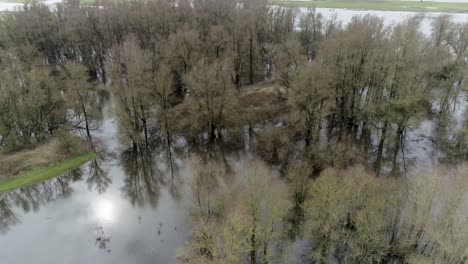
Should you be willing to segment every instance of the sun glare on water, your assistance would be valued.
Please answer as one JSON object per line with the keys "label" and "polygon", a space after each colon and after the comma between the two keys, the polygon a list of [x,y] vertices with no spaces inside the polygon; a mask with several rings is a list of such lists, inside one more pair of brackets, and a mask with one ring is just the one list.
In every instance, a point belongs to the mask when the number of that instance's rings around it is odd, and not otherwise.
{"label": "sun glare on water", "polygon": [[116,221],[116,207],[112,200],[104,198],[99,200],[94,204],[93,209],[93,214],[95,218],[101,222],[108,223],[112,223]]}

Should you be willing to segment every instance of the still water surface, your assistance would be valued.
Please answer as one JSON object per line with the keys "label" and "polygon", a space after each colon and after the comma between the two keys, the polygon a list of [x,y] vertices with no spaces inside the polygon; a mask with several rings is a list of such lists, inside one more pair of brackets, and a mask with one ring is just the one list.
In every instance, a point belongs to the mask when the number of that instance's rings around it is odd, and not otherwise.
{"label": "still water surface", "polygon": [[[123,263],[176,263],[177,249],[184,245],[190,235],[190,222],[188,217],[193,206],[190,185],[198,155],[184,151],[173,151],[175,172],[171,174],[164,151],[150,158],[150,161],[124,153],[125,147],[119,144],[116,118],[111,115],[112,107],[108,101],[103,110],[104,114],[98,129],[93,133],[97,144],[106,149],[105,158],[83,165],[81,169],[35,186],[14,191],[4,195],[0,201],[0,249],[1,263],[16,264],[45,263]],[[224,150],[212,153],[212,157],[220,162],[229,172],[242,170],[254,158],[243,150],[229,153]]]}
{"label": "still water surface", "polygon": [[[4,196],[1,205],[1,228],[3,233],[0,237],[0,253],[2,263],[158,263],[173,263],[176,255],[176,249],[182,245],[187,235],[186,231],[189,201],[183,194],[190,192],[182,190],[187,186],[181,181],[190,178],[190,173],[184,168],[180,168],[179,176],[172,181],[170,176],[163,172],[158,175],[144,175],[140,172],[125,170],[120,157],[116,123],[113,117],[106,114],[95,136],[103,140],[103,144],[111,151],[105,161],[95,161],[83,166],[81,170],[30,188],[15,191]],[[95,173],[97,169],[98,164],[104,173]],[[155,156],[153,166],[159,161]]]}

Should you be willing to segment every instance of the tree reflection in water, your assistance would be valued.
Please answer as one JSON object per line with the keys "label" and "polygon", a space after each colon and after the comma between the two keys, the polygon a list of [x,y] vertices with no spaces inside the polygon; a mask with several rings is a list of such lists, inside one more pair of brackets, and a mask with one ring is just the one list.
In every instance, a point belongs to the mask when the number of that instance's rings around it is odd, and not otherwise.
{"label": "tree reflection in water", "polygon": [[233,161],[239,161],[243,155],[243,157],[247,157],[251,154],[244,149],[238,146],[232,144],[228,141],[226,142],[221,141],[217,142],[213,142],[205,145],[194,145],[191,149],[191,153],[195,154],[205,163],[209,162],[213,162],[217,164],[219,168],[221,168],[225,171],[221,174],[228,177],[234,173],[233,165]]}
{"label": "tree reflection in water", "polygon": [[77,169],[60,177],[55,178],[33,186],[18,189],[4,194],[0,196],[0,232],[7,232],[10,227],[20,222],[16,211],[12,208],[21,208],[24,212],[37,211],[43,206],[52,201],[62,198],[67,198],[72,194],[73,190],[70,186],[71,182],[81,180],[83,173],[81,169]]}
{"label": "tree reflection in water", "polygon": [[89,190],[95,189],[99,194],[105,192],[108,187],[112,182],[108,175],[108,171],[103,169],[100,163],[101,163],[100,157],[98,157],[90,163],[89,168],[89,175],[86,181],[88,185]]}
{"label": "tree reflection in water", "polygon": [[122,164],[124,168],[125,176],[125,184],[122,188],[124,195],[129,198],[132,205],[143,206],[147,203],[153,207],[157,206],[158,199],[160,194],[159,183],[164,184],[163,175],[159,172],[151,154],[146,148],[140,148],[136,149],[132,148],[122,152]]}
{"label": "tree reflection in water", "polygon": [[173,199],[178,200],[181,198],[180,188],[182,183],[180,177],[179,172],[183,157],[187,150],[186,146],[179,146],[171,140],[163,140],[159,137],[159,141],[155,141],[150,148],[143,146],[136,148],[130,148],[123,152],[121,156],[122,164],[124,168],[125,176],[125,185],[122,189],[125,196],[129,198],[132,205],[137,206],[144,206],[148,204],[153,207],[157,206],[160,193],[160,186],[168,187],[168,190]]}
{"label": "tree reflection in water", "polygon": [[18,223],[19,220],[12,209],[12,201],[5,195],[4,195],[0,197],[0,230],[3,234],[9,230],[9,227],[17,223]]}
{"label": "tree reflection in water", "polygon": [[[160,168],[160,170],[165,172],[165,175],[170,175],[169,185],[168,189],[173,199],[180,200],[181,196],[180,189],[181,183],[179,171],[181,161],[176,157],[181,157],[184,153],[185,148],[181,148],[174,145],[172,140],[167,140],[167,144],[161,144],[160,147],[166,149],[162,149],[157,153],[160,153],[158,157],[159,163],[158,161],[159,166],[167,164],[166,168]],[[169,132],[167,136],[170,136]]]}

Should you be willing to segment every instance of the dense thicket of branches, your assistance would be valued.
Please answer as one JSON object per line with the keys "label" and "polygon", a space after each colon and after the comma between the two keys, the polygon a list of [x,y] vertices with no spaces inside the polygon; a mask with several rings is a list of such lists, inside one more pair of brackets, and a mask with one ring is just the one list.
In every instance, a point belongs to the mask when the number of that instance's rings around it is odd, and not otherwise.
{"label": "dense thicket of branches", "polygon": [[[248,128],[259,153],[270,161],[286,164],[298,149],[293,141],[306,143],[298,150],[305,152],[316,168],[351,164],[356,157],[364,158],[380,175],[382,164],[391,163],[389,174],[400,175],[405,169],[399,162],[404,154],[405,137],[408,127],[416,127],[418,122],[432,113],[441,127],[449,122],[454,100],[462,89],[468,43],[468,25],[453,23],[448,16],[441,16],[433,22],[432,35],[426,36],[420,30],[421,17],[414,17],[397,25],[385,26],[381,18],[371,16],[355,17],[345,26],[312,10],[300,13],[295,10],[269,7],[264,0],[161,1],[122,1],[104,2],[101,7],[81,6],[75,1],[67,1],[52,10],[45,5],[31,4],[19,12],[6,14],[2,21],[1,56],[2,78],[1,83],[0,148],[13,149],[34,145],[50,138],[56,130],[65,126],[89,132],[93,114],[93,98],[100,93],[94,84],[85,86],[84,82],[95,80],[110,84],[109,88],[118,98],[117,110],[123,133],[136,148],[149,145],[154,131],[161,133],[169,145],[173,136],[185,136],[192,142],[221,139],[239,141],[246,137],[244,129]],[[445,141],[453,135],[441,135],[440,140],[452,157],[466,158],[466,138],[461,133],[455,147]]]}
{"label": "dense thicket of branches", "polygon": [[[112,93],[122,134],[133,152],[147,153],[154,145],[163,146],[171,157],[171,145],[175,137],[184,137],[189,144],[232,143],[238,146],[245,142],[267,162],[281,165],[282,172],[296,171],[289,183],[294,189],[293,216],[279,213],[270,198],[263,202],[263,193],[249,193],[251,201],[243,201],[250,216],[244,226],[233,222],[231,226],[200,230],[198,241],[208,240],[211,244],[194,245],[200,261],[218,261],[219,248],[213,248],[219,231],[226,231],[224,241],[231,239],[230,250],[244,249],[251,263],[270,263],[270,243],[278,228],[277,217],[286,218],[298,228],[305,218],[312,238],[314,263],[324,263],[331,254],[344,263],[383,263],[404,262],[411,257],[435,256],[444,263],[464,263],[467,252],[448,252],[446,243],[428,236],[426,222],[413,226],[392,209],[412,206],[407,199],[403,204],[400,191],[382,188],[383,183],[366,177],[342,181],[335,171],[310,187],[308,179],[328,167],[345,168],[356,163],[363,163],[379,175],[403,175],[406,171],[405,152],[406,134],[423,120],[430,120],[438,128],[432,136],[448,162],[468,160],[468,130],[463,119],[461,128],[451,129],[451,116],[463,91],[468,51],[468,24],[455,23],[446,15],[433,20],[430,35],[420,32],[421,17],[412,17],[396,25],[385,26],[382,18],[369,15],[355,17],[345,26],[333,18],[327,19],[313,9],[304,12],[268,6],[266,0],[159,0],[103,1],[99,7],[83,6],[76,0],[70,0],[51,8],[38,3],[27,5],[21,11],[5,14],[1,22],[0,57],[0,151],[12,151],[31,147],[49,140],[59,131],[79,129],[93,146],[91,132],[103,91]],[[383,200],[374,201],[368,197],[332,197],[328,200],[307,201],[310,195],[324,199],[340,188],[353,188],[367,186],[373,194],[382,193]],[[216,186],[210,171],[200,172],[197,194],[210,193]],[[201,219],[210,225],[212,211],[204,203],[209,197],[198,197]],[[313,213],[325,206],[339,210],[317,216]],[[236,253],[224,262],[235,263],[247,258]],[[369,233],[360,233],[364,220],[370,220]],[[381,203],[388,202],[400,205],[380,210]],[[249,181],[245,185],[251,188],[258,183]],[[452,224],[444,223],[447,230],[453,231]],[[373,215],[361,208],[378,211]],[[381,255],[369,255],[365,252],[377,252]],[[347,202],[344,209],[338,205]]]}
{"label": "dense thicket of branches", "polygon": [[466,194],[468,189],[466,165],[448,176],[442,171],[414,175],[409,179],[378,178],[359,167],[344,170],[327,169],[315,180],[309,180],[310,168],[307,164],[300,162],[291,166],[287,174],[288,186],[273,176],[261,164],[256,163],[237,174],[231,179],[225,180],[213,164],[206,165],[198,171],[192,185],[195,207],[193,218],[195,223],[192,240],[181,254],[182,263],[412,263],[465,263],[468,257],[466,233],[468,229]]}

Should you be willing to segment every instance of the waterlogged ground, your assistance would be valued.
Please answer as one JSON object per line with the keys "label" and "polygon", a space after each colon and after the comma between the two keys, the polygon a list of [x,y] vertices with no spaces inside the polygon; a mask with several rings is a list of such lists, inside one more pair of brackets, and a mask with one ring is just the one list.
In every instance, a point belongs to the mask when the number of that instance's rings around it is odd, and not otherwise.
{"label": "waterlogged ground", "polygon": [[[58,264],[105,263],[175,263],[177,256],[177,251],[190,237],[190,208],[194,206],[190,193],[190,186],[193,170],[197,162],[197,155],[184,150],[174,153],[175,174],[171,173],[164,153],[150,157],[151,173],[142,171],[142,163],[139,157],[121,158],[125,147],[119,144],[116,119],[112,114],[112,105],[107,102],[103,109],[103,116],[94,135],[98,143],[105,151],[98,160],[86,164],[79,170],[32,187],[18,190],[0,196],[0,263],[15,264],[46,263]],[[439,155],[433,144],[432,138],[436,126],[433,121],[427,120],[414,125],[407,131],[407,143],[405,147],[406,161],[414,168],[428,168],[437,163]],[[225,167],[226,172],[242,170],[255,158],[247,150],[230,151],[220,151],[213,154]],[[466,94],[462,94],[455,109],[453,132],[462,126],[461,121],[465,116],[468,103]],[[318,9],[326,18],[336,13],[338,19],[346,23],[354,16],[368,13],[359,11]],[[384,17],[387,24],[401,21],[413,14],[405,12],[372,12]],[[431,20],[438,14],[426,15],[422,30],[428,32]],[[468,20],[468,15],[453,15],[458,22]],[[297,250],[300,254],[301,249],[307,247],[297,241]]]}
{"label": "waterlogged ground", "polygon": [[[5,198],[12,208],[16,224],[12,223],[8,226],[2,226],[4,232],[0,240],[2,263],[140,263],[174,263],[177,247],[181,246],[185,238],[184,226],[187,213],[182,202],[177,201],[166,189],[159,190],[152,205],[148,203],[143,203],[139,206],[131,203],[131,199],[123,195],[121,188],[124,184],[122,169],[116,164],[110,164],[109,175],[113,183],[101,194],[94,189],[89,189],[85,179],[89,177],[86,172],[81,180],[69,183],[65,191],[57,180],[43,184],[50,186],[37,188],[30,193],[17,194],[23,196],[21,201],[16,201],[14,196]],[[28,199],[39,199],[36,205],[26,203],[33,203]],[[21,207],[29,207],[29,212],[25,212]]]}
{"label": "waterlogged ground", "polygon": [[[421,24],[421,29],[425,34],[430,34],[431,26],[432,21],[438,16],[446,14],[446,13],[433,12],[427,13],[408,12],[388,11],[363,11],[353,10],[339,9],[321,8],[317,8],[317,11],[322,14],[326,18],[331,18],[336,16],[337,20],[342,22],[344,26],[351,21],[352,17],[361,15],[361,16],[369,14],[375,15],[383,18],[386,26],[394,25],[401,22],[410,17],[418,15],[423,17]],[[464,22],[468,21],[468,14],[451,14],[450,15],[455,22]],[[305,8],[299,8],[300,12],[305,12],[308,10]]]}
{"label": "waterlogged ground", "polygon": [[[0,0],[0,11],[13,11],[20,10],[24,5],[24,3],[18,3],[13,1],[15,0],[7,1],[2,1]],[[62,2],[62,0],[46,0],[41,2],[45,3],[47,5],[52,6],[58,3]]]}
{"label": "waterlogged ground", "polygon": [[105,144],[110,151],[105,161],[97,161],[103,173],[94,173],[98,169],[94,162],[84,165],[81,171],[77,171],[33,187],[15,191],[4,195],[0,205],[1,228],[0,247],[1,263],[170,263],[174,263],[177,249],[186,239],[188,208],[190,199],[184,196],[186,186],[183,181],[190,178],[190,173],[183,168],[178,171],[179,178],[172,180],[168,174],[154,175],[145,177],[140,173],[125,172],[118,152],[116,124],[113,118],[106,116],[95,136],[106,139],[100,144]]}
{"label": "waterlogged ground", "polygon": [[[125,147],[119,144],[116,119],[111,115],[112,107],[108,102],[104,108],[103,118],[94,134],[97,144],[107,151],[100,155],[106,157],[84,165],[81,169],[60,177],[29,188],[20,189],[3,195],[0,199],[0,249],[1,263],[29,264],[34,263],[110,263],[176,263],[177,249],[183,246],[190,236],[190,224],[189,215],[194,205],[190,188],[193,171],[200,157],[196,154],[184,152],[174,152],[174,175],[169,168],[165,153],[153,156],[150,163],[143,164],[138,156],[135,164],[131,159],[121,158]],[[228,153],[224,151],[212,153],[224,167],[228,176],[233,171],[240,171],[256,158],[242,151]],[[151,172],[141,170],[147,164],[153,168]]]}
{"label": "waterlogged ground", "polygon": [[[119,144],[116,119],[111,115],[112,105],[106,103],[102,120],[94,134],[97,144],[107,152],[101,154],[102,158],[84,165],[81,169],[60,177],[29,188],[20,189],[3,195],[0,199],[0,249],[1,263],[29,264],[34,263],[123,263],[176,263],[178,249],[190,238],[190,212],[194,205],[190,188],[195,166],[200,156],[186,151],[174,151],[174,174],[171,174],[166,157],[163,153],[152,157],[150,163],[144,163],[138,156],[135,163],[121,154],[126,148]],[[409,167],[427,169],[436,164],[438,156],[431,138],[435,128],[434,121],[425,120],[410,129],[407,135],[406,160]],[[225,171],[228,178],[232,171],[241,171],[253,161],[259,160],[246,150],[229,151],[228,149],[215,151],[212,156]],[[461,119],[466,111],[467,103],[466,95],[461,95],[453,120]],[[293,256],[300,256],[307,247],[300,241],[296,241]],[[141,169],[149,164],[154,169],[150,172]],[[181,141],[177,144],[181,146],[185,143]],[[455,121],[454,128],[459,127]]]}

